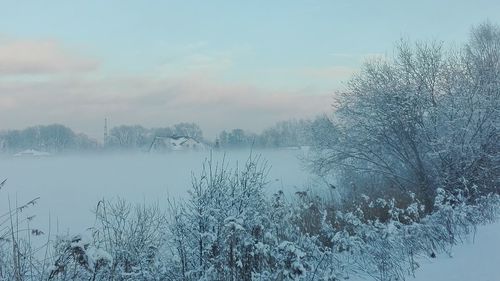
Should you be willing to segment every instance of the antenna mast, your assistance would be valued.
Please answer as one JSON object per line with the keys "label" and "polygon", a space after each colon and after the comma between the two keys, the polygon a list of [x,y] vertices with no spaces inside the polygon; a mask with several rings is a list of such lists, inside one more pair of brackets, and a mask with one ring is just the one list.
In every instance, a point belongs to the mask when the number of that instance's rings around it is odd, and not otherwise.
{"label": "antenna mast", "polygon": [[104,123],[104,132],[103,145],[106,146],[108,141],[108,129],[107,118],[105,118]]}

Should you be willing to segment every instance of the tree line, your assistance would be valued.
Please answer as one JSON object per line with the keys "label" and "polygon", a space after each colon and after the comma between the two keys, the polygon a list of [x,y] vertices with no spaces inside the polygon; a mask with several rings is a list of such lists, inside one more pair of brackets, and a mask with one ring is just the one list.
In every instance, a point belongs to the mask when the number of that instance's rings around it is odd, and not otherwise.
{"label": "tree line", "polygon": [[92,150],[96,149],[100,146],[97,141],[83,134],[78,134],[69,128],[59,124],[54,124],[50,125],[42,125],[30,127],[22,130],[12,130],[0,132],[0,150],[4,152],[17,152],[28,149],[32,149],[50,152],[56,152],[76,150]]}
{"label": "tree line", "polygon": [[52,152],[85,151],[109,149],[146,151],[156,137],[163,137],[186,136],[215,148],[225,149],[250,147],[261,148],[296,147],[311,145],[310,130],[311,121],[301,119],[282,121],[277,123],[273,126],[266,129],[260,134],[250,132],[240,129],[224,130],[213,140],[206,139],[200,126],[194,123],[180,123],[169,127],[147,128],[140,125],[122,125],[111,128],[106,139],[100,142],[82,133],[76,133],[70,128],[61,124],[41,125],[31,127],[21,130],[11,130],[0,132],[0,151],[7,152],[17,152],[28,149]]}

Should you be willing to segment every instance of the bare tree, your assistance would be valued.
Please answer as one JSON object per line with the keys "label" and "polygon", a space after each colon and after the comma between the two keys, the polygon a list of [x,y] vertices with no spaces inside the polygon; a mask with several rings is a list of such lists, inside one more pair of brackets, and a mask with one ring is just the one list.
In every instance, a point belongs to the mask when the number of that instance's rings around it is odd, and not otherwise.
{"label": "bare tree", "polygon": [[465,177],[472,185],[481,186],[485,189],[495,189],[494,177],[487,171],[498,170],[498,121],[500,37],[499,27],[487,23],[473,29],[470,41],[462,51],[445,52],[441,43],[416,43],[413,47],[403,41],[397,47],[397,55],[391,59],[380,59],[367,62],[360,73],[349,82],[347,91],[338,97],[333,118],[329,119],[332,135],[318,134],[316,142],[316,154],[312,162],[313,169],[320,174],[336,171],[339,177],[347,174],[352,179],[346,179],[343,185],[370,185],[375,181],[380,181],[380,188],[395,187],[416,192],[430,212],[435,192],[438,187],[451,188]]}

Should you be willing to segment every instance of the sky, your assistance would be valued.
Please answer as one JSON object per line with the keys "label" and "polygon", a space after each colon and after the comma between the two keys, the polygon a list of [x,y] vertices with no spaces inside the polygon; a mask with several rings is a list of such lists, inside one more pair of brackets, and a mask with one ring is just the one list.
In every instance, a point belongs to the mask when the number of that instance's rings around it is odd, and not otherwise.
{"label": "sky", "polygon": [[462,44],[467,40],[471,27],[487,20],[500,24],[500,1],[429,1],[367,1],[315,1],[311,0],[297,1],[221,1],[139,1],[66,0],[54,1],[0,1],[0,130],[20,128],[40,124],[60,123],[98,139],[102,139],[104,118],[108,118],[111,126],[140,124],[147,127],[165,127],[181,122],[195,122],[201,126],[206,137],[211,138],[224,129],[242,128],[256,133],[278,121],[294,118],[308,118],[330,111],[333,96],[344,89],[345,83],[368,58],[392,55],[394,43],[400,39],[444,41],[451,46]]}

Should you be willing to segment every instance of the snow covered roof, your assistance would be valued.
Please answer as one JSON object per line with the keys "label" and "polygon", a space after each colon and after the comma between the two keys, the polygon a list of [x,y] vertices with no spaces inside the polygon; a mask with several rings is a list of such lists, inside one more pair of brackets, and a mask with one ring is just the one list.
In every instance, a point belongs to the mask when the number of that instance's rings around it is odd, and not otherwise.
{"label": "snow covered roof", "polygon": [[152,148],[158,149],[157,145],[164,146],[170,150],[175,150],[196,149],[202,149],[206,146],[194,138],[187,136],[173,136],[165,137],[157,136],[153,141],[149,150],[150,152]]}

